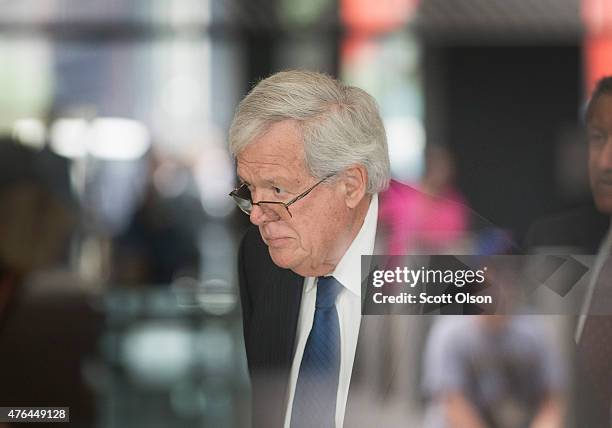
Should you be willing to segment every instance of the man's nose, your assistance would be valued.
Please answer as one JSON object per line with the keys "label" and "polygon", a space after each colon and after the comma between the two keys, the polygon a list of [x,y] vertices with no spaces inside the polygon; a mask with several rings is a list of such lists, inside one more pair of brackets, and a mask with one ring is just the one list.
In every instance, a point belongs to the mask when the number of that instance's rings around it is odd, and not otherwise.
{"label": "man's nose", "polygon": [[265,211],[258,205],[253,205],[250,215],[250,222],[255,225],[259,226],[265,223],[267,215]]}
{"label": "man's nose", "polygon": [[[253,225],[259,226],[264,223],[265,223],[267,215],[266,210],[259,205],[253,204],[252,209],[250,215],[250,220]],[[262,196],[258,191],[253,190],[251,193],[251,201],[259,201]]]}
{"label": "man's nose", "polygon": [[603,147],[599,157],[599,162],[601,169],[612,170],[612,134],[607,140]]}

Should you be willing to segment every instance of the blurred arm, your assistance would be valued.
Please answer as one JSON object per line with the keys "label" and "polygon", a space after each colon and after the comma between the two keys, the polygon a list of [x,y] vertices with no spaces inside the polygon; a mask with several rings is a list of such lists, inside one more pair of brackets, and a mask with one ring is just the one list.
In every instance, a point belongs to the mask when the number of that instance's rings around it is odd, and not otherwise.
{"label": "blurred arm", "polygon": [[530,428],[559,428],[563,426],[564,406],[563,399],[558,395],[551,395],[544,401],[537,414],[533,422],[530,426]]}
{"label": "blurred arm", "polygon": [[462,392],[455,392],[447,395],[444,401],[444,408],[448,423],[450,428],[485,428],[488,426],[481,418],[477,410]]}

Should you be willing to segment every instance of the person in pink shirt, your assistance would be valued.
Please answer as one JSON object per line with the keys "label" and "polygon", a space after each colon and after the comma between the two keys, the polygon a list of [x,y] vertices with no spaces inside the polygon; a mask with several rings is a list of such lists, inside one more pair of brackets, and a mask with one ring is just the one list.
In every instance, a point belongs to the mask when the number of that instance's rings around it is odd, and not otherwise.
{"label": "person in pink shirt", "polygon": [[429,145],[426,150],[425,173],[420,182],[414,188],[392,181],[388,191],[382,200],[380,210],[380,218],[387,228],[389,237],[387,251],[390,255],[416,252],[442,252],[460,248],[464,243],[468,227],[469,209],[464,198],[453,185],[454,171],[453,159],[447,149],[441,146]]}

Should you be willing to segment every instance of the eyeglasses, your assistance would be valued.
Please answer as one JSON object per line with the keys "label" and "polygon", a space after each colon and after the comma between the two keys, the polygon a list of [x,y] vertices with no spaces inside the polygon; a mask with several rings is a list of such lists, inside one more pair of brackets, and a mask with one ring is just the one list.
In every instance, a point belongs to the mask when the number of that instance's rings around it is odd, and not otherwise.
{"label": "eyeglasses", "polygon": [[291,205],[307,196],[312,190],[324,181],[332,177],[335,174],[330,174],[299,195],[287,202],[273,201],[266,201],[252,202],[251,192],[245,182],[229,194],[233,199],[237,205],[245,214],[250,215],[254,205],[258,206],[267,213],[273,213],[282,219],[292,218],[292,215],[289,209]]}

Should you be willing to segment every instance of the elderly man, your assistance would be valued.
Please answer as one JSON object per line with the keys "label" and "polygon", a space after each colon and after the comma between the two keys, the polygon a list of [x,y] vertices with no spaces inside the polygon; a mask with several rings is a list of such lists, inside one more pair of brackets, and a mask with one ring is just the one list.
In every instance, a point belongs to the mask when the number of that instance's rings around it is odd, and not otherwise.
{"label": "elderly man", "polygon": [[[410,360],[402,350],[414,350],[404,335],[398,338],[404,348],[393,347],[390,353],[366,344],[386,328],[370,329],[374,322],[384,321],[382,317],[361,317],[361,255],[374,254],[383,235],[378,219],[379,193],[388,188],[390,171],[385,131],[374,99],[361,89],[343,84],[325,75],[303,71],[289,71],[276,74],[260,82],[240,104],[230,129],[230,149],[235,157],[240,185],[230,194],[242,211],[249,215],[254,226],[247,231],[239,251],[239,278],[246,350],[253,391],[253,422],[255,426],[316,427],[370,425],[389,413],[379,408],[387,400],[379,395],[371,400],[360,392],[390,392],[389,383],[380,379],[398,377],[394,367],[407,365]],[[388,191],[406,194],[418,191],[394,182]],[[386,375],[364,376],[357,368],[363,366],[371,372],[382,367]],[[406,425],[406,419],[396,418],[394,422],[401,426]],[[367,351],[375,356],[363,363]],[[356,388],[356,378],[366,388]]]}
{"label": "elderly man", "polygon": [[253,388],[253,425],[270,426],[342,426],[360,324],[360,254],[373,254],[377,223],[378,193],[388,186],[390,169],[385,132],[375,101],[364,90],[342,84],[325,75],[302,71],[291,71],[276,74],[260,82],[240,104],[230,130],[230,149],[237,159],[237,172],[242,185],[231,194],[256,227],[249,230],[242,243],[239,258],[241,296],[246,347]]}

